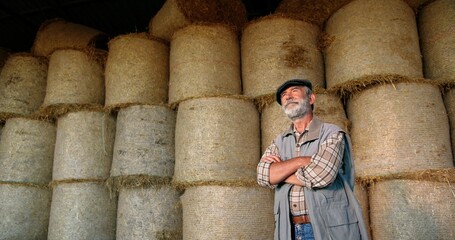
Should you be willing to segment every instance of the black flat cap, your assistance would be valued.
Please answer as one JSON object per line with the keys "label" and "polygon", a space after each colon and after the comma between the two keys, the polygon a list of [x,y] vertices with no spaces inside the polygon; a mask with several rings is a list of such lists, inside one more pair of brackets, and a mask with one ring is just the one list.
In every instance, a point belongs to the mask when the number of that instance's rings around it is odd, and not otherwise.
{"label": "black flat cap", "polygon": [[276,100],[281,106],[281,95],[283,91],[292,86],[305,86],[312,90],[312,84],[309,80],[303,79],[293,79],[285,82],[280,86],[277,88],[276,95]]}

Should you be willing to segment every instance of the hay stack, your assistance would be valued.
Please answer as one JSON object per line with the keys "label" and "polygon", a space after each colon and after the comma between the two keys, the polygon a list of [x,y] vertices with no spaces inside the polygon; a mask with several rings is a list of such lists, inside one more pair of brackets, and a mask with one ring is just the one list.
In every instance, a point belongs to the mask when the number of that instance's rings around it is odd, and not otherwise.
{"label": "hay stack", "polygon": [[230,95],[241,94],[240,52],[237,35],[232,28],[227,25],[219,24],[193,24],[176,31],[171,40],[170,61],[169,103],[176,103],[188,98],[213,95]]}
{"label": "hay stack", "polygon": [[0,70],[1,72],[2,68],[10,55],[12,52],[8,49],[1,47],[0,48]]}
{"label": "hay stack", "polygon": [[102,106],[104,103],[104,70],[103,65],[105,52],[99,51],[90,52],[82,50],[70,49],[63,49],[55,51],[50,57],[48,72],[46,94],[43,105],[41,107],[40,111],[45,112],[51,112],[51,115],[58,115],[53,112],[64,111],[59,108],[65,108],[76,105],[98,105]]}
{"label": "hay stack", "polygon": [[102,112],[97,112],[82,111],[78,112],[70,113],[59,118],[57,122],[57,132],[54,156],[53,177],[53,181],[73,179],[105,179],[109,177],[115,133],[115,121],[112,116]]}
{"label": "hay stack", "polygon": [[105,106],[111,108],[135,103],[144,104],[152,104],[167,103],[169,71],[169,46],[160,39],[151,37],[143,33],[138,34],[128,34],[119,36],[113,39],[109,43],[109,52],[106,64],[105,76],[106,80],[106,97]]}
{"label": "hay stack", "polygon": [[22,185],[0,183],[0,211],[1,215],[0,228],[0,239],[32,239],[43,240],[47,239],[47,233],[52,194],[49,189],[40,188]]}
{"label": "hay stack", "polygon": [[452,147],[452,152],[454,159],[454,165],[455,163],[455,87],[452,87],[452,88],[448,90],[445,92],[443,97],[445,106],[448,114],[450,126],[451,139]]}
{"label": "hay stack", "polygon": [[152,19],[149,23],[149,33],[154,36],[170,41],[174,32],[181,28],[191,24],[199,22],[216,23],[226,23],[235,26],[236,30],[240,30],[247,21],[247,14],[245,6],[241,0],[195,0],[191,1],[181,0],[167,0],[162,7]]}
{"label": "hay stack", "polygon": [[26,53],[17,53],[10,56],[4,65],[0,74],[0,118],[3,119],[14,116],[30,115],[38,109],[43,102],[46,92],[46,82],[48,66],[48,61],[44,58],[40,57],[36,57]]}
{"label": "hay stack", "polygon": [[437,0],[423,7],[419,13],[419,28],[420,32],[423,58],[425,74],[425,77],[433,79],[446,79],[455,82],[455,58],[453,57],[455,54],[455,1],[451,0]]}
{"label": "hay stack", "polygon": [[[334,93],[332,93],[320,88],[315,88],[316,101],[314,108],[315,116],[324,121],[338,126],[348,132],[349,122],[345,113],[344,107],[339,96]],[[263,110],[261,114],[261,127],[262,153],[268,147],[278,134],[288,129],[292,122],[286,115],[278,103],[274,102],[267,105]]]}
{"label": "hay stack", "polygon": [[175,112],[164,106],[147,106],[133,106],[126,108],[120,110],[117,117],[117,124],[113,158],[110,176],[140,175],[144,175],[168,178],[173,177],[174,167],[174,146]]}
{"label": "hay stack", "polygon": [[53,162],[54,146],[56,138],[56,128],[54,124],[50,122],[18,118],[12,118],[7,120],[3,129],[0,141],[0,160],[1,164],[0,173],[0,181],[22,182],[46,185],[52,180],[52,166]]}
{"label": "hay stack", "polygon": [[242,99],[217,97],[186,100],[180,104],[177,115],[175,135],[175,162],[174,181],[178,184],[191,185],[203,182],[220,183],[244,183],[255,184],[256,176],[256,166],[260,156],[259,116],[255,105],[250,101]]}
{"label": "hay stack", "polygon": [[88,239],[115,239],[116,214],[117,202],[117,198],[111,198],[108,190],[103,184],[94,182],[76,182],[60,184],[54,186],[50,213],[48,239],[53,240]]}
{"label": "hay stack", "polygon": [[121,189],[119,195],[118,206],[116,239],[148,239],[152,240],[173,239],[182,239],[182,211],[179,197],[180,193],[168,185],[163,186],[154,186],[146,188]]}
{"label": "hay stack", "polygon": [[378,85],[354,94],[348,102],[347,108],[348,118],[352,121],[351,135],[356,163],[356,175],[363,177],[380,176],[412,170],[435,169],[449,167],[453,167],[448,119],[439,88],[431,82],[422,80],[413,82],[401,82]]}
{"label": "hay stack", "polygon": [[294,78],[303,78],[310,79],[315,86],[325,87],[322,55],[317,46],[317,42],[320,31],[317,26],[306,22],[278,15],[270,15],[251,22],[244,29],[241,41],[242,71],[243,89],[244,94],[250,97],[257,97],[275,92],[276,88],[285,81]]}
{"label": "hay stack", "polygon": [[103,33],[96,29],[79,24],[70,22],[58,18],[56,19],[48,20],[42,23],[36,35],[31,51],[33,55],[48,57],[55,50],[63,48],[70,48],[83,49],[87,47],[95,47],[98,45],[105,45],[107,38],[106,34]]}
{"label": "hay stack", "polygon": [[373,185],[370,189],[370,199],[372,234],[375,239],[432,239],[451,240],[455,238],[455,208],[454,183],[444,182],[436,182],[421,180],[402,180],[398,179],[378,182]]}
{"label": "hay stack", "polygon": [[414,78],[423,77],[418,34],[414,12],[403,0],[385,0],[381,1],[371,0],[355,0],[346,5],[331,16],[326,25],[326,31],[331,42],[325,50],[326,76],[327,87],[330,88],[360,77],[377,74],[394,74]]}
{"label": "hay stack", "polygon": [[197,239],[201,240],[222,239],[273,239],[274,227],[273,202],[273,192],[269,189],[253,187],[234,187],[212,186],[200,186],[188,188],[181,198],[183,210],[183,239]]}

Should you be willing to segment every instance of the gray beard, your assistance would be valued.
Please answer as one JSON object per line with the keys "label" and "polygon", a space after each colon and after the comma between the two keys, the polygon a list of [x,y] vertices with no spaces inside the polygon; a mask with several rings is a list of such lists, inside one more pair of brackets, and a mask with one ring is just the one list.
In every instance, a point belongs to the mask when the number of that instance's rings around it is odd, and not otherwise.
{"label": "gray beard", "polygon": [[[298,105],[289,107],[287,106],[291,103],[287,103],[285,106],[282,107],[284,111],[288,118],[289,118],[293,121],[300,118],[304,117],[309,111],[311,106],[308,100],[309,99],[302,99],[297,102]],[[292,103],[291,104],[295,104],[296,103]]]}

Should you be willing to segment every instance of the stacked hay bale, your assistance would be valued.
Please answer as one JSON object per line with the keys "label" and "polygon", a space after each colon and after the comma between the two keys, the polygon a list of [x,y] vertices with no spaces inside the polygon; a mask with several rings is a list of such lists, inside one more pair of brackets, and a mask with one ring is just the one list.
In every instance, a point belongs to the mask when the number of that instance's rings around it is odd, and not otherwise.
{"label": "stacked hay bale", "polygon": [[106,64],[105,76],[106,84],[106,88],[105,107],[109,110],[125,107],[136,104],[166,104],[168,98],[169,60],[169,48],[167,43],[157,37],[152,37],[145,33],[135,33],[133,34],[127,34],[116,37],[109,42],[109,52]]}
{"label": "stacked hay bale", "polygon": [[[189,25],[176,31],[171,39],[169,104],[177,109],[175,133],[175,166],[172,184],[185,191],[181,199],[183,214],[183,239],[235,238],[233,239],[269,238],[273,235],[272,192],[258,187],[255,181],[256,165],[259,158],[259,114],[253,101],[241,95],[240,58],[239,40],[236,32],[229,24],[203,23]],[[260,202],[264,205],[251,208],[251,204],[245,202]],[[223,225],[218,224],[219,212],[223,215]],[[206,232],[210,228],[210,235]]]}
{"label": "stacked hay bale", "polygon": [[149,21],[149,33],[154,36],[170,41],[175,31],[185,26],[199,22],[218,23],[225,23],[233,25],[239,31],[247,21],[247,15],[245,6],[241,0],[200,0],[196,1],[174,0],[166,0],[163,6],[153,18]]}
{"label": "stacked hay bale", "polygon": [[5,120],[10,117],[29,116],[33,114],[42,104],[45,96],[46,88],[46,82],[48,67],[48,62],[46,58],[32,56],[31,54],[25,53],[18,53],[10,55],[0,74],[0,119]]}
{"label": "stacked hay bale", "polygon": [[48,186],[52,177],[52,165],[54,146],[56,139],[56,129],[54,123],[46,121],[27,119],[29,118],[11,118],[7,119],[1,135],[0,144],[0,161],[3,165],[0,169],[0,211],[2,214],[2,220],[0,223],[0,239],[46,239],[48,226],[52,193]]}
{"label": "stacked hay bale", "polygon": [[73,48],[80,49],[104,46],[107,39],[107,35],[96,29],[79,24],[66,21],[60,18],[56,18],[43,22],[37,32],[31,51],[32,54],[36,56],[42,56],[47,57],[55,51],[55,50],[63,48]]}
{"label": "stacked hay bale", "polygon": [[70,112],[57,118],[57,130],[52,179],[53,192],[50,215],[48,239],[59,239],[92,238],[96,236],[103,239],[115,239],[115,226],[117,199],[111,197],[108,189],[104,184],[109,175],[115,131],[115,120],[113,116],[104,112],[79,110],[75,112]]}
{"label": "stacked hay bale", "polygon": [[174,142],[175,112],[167,106],[168,96],[169,70],[169,45],[161,39],[150,36],[146,33],[119,35],[109,42],[109,53],[106,65],[106,96],[105,109],[117,115],[117,123],[112,164],[108,184],[113,194],[118,195],[117,224],[116,239],[180,239],[182,234],[181,228],[182,224],[181,209],[179,198],[181,193],[170,185],[174,169]]}
{"label": "stacked hay bale", "polygon": [[[355,160],[356,173],[362,183],[371,183],[368,194],[370,223],[373,238],[385,239],[394,238],[432,238],[453,239],[453,231],[449,229],[453,226],[454,220],[453,215],[441,213],[453,209],[453,201],[439,205],[441,195],[424,194],[424,192],[437,194],[436,187],[451,190],[451,182],[435,181],[428,172],[448,171],[448,177],[453,174],[453,162],[447,114],[441,92],[437,82],[423,79],[416,21],[414,12],[406,2],[399,0],[376,1],[366,0],[354,0],[342,7],[328,19],[325,30],[327,33],[325,53],[326,65],[326,79],[329,90],[336,91],[346,97],[348,118],[351,122],[351,135]],[[427,215],[426,210],[434,211],[429,222],[425,217],[422,221],[418,214]],[[413,188],[420,189],[406,197],[397,197]],[[415,135],[425,136],[425,141]],[[419,200],[409,202],[414,197]],[[424,203],[425,208],[417,207]],[[391,217],[397,221],[390,221]]]}

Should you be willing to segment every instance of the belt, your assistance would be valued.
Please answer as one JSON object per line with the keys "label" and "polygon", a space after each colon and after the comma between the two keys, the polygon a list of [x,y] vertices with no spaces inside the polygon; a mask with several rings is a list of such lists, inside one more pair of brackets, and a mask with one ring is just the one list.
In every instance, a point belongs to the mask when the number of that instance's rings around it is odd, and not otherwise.
{"label": "belt", "polygon": [[301,215],[299,216],[292,216],[292,219],[293,223],[298,224],[305,224],[310,223],[310,220],[309,215]]}

